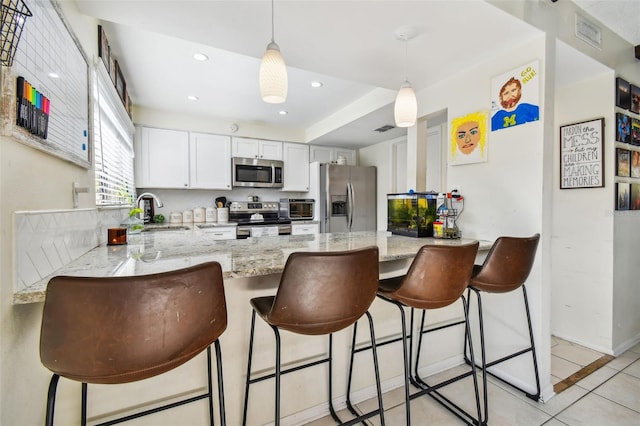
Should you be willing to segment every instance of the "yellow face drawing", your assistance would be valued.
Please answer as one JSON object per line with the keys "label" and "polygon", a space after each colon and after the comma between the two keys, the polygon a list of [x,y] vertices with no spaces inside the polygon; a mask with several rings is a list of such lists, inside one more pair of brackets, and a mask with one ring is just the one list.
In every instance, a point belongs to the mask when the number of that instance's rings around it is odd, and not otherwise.
{"label": "yellow face drawing", "polygon": [[458,148],[463,154],[468,155],[480,144],[481,135],[479,125],[477,121],[468,121],[470,122],[465,122],[459,125],[456,130],[456,140]]}

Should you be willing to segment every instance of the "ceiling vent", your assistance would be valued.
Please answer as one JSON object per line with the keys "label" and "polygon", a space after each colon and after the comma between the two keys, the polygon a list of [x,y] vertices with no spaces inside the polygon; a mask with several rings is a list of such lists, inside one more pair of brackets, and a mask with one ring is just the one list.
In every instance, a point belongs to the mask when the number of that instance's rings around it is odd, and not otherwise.
{"label": "ceiling vent", "polygon": [[385,125],[378,128],[374,129],[375,132],[383,133],[387,131],[395,128],[395,126],[391,125]]}

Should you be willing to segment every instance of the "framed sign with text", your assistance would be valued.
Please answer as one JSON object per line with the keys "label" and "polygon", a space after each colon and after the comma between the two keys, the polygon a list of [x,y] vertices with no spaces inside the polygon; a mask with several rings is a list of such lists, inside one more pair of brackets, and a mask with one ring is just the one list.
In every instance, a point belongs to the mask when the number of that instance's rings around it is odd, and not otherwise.
{"label": "framed sign with text", "polygon": [[603,137],[604,117],[592,120],[560,126],[560,189],[590,188],[599,187],[604,187],[604,154],[603,150],[604,144]]}

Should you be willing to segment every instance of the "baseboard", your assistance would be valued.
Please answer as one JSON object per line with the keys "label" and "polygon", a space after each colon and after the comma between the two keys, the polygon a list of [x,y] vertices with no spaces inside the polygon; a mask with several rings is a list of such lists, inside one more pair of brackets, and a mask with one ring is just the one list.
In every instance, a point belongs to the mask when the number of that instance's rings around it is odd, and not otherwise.
{"label": "baseboard", "polygon": [[563,335],[562,333],[553,332],[551,335],[567,341],[587,348],[608,355],[615,355],[614,351],[610,348],[595,345],[589,342],[582,341],[572,336]]}
{"label": "baseboard", "polygon": [[640,343],[640,334],[639,334],[634,337],[630,339],[615,347],[613,351],[613,355],[617,357],[618,356],[625,352],[639,343]]}

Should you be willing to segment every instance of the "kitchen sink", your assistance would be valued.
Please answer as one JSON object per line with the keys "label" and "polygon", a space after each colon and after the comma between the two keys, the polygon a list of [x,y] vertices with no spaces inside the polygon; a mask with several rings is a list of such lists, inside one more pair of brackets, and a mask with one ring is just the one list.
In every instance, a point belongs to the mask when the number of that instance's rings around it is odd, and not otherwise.
{"label": "kitchen sink", "polygon": [[150,232],[169,231],[179,231],[190,230],[191,228],[187,226],[176,225],[174,226],[158,226],[146,227],[141,231],[144,232]]}

